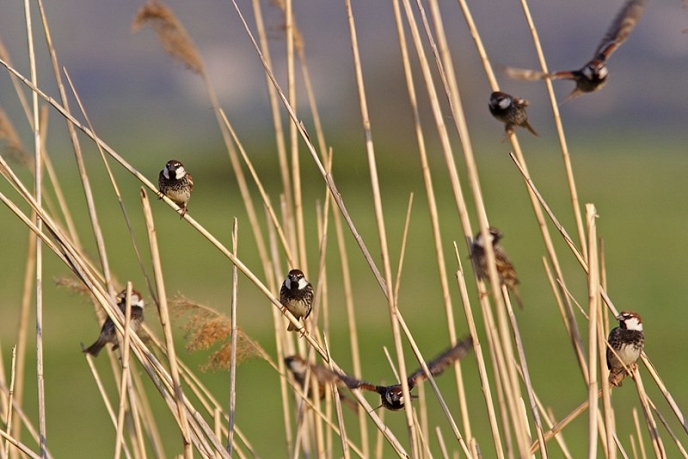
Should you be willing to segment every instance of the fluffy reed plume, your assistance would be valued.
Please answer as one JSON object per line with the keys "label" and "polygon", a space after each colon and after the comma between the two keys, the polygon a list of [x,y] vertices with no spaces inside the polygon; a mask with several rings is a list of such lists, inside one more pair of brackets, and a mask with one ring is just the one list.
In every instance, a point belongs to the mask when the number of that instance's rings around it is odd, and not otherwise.
{"label": "fluffy reed plume", "polygon": [[63,287],[72,292],[80,294],[85,296],[90,295],[90,290],[83,283],[76,279],[72,277],[66,276],[61,276],[54,279],[55,285],[58,287]]}
{"label": "fluffy reed plume", "polygon": [[132,24],[132,31],[137,32],[143,25],[150,25],[155,31],[166,52],[176,59],[180,61],[196,74],[204,74],[203,64],[199,54],[191,38],[181,23],[170,9],[162,3],[156,0],[151,0],[139,9]]}
{"label": "fluffy reed plume", "polygon": [[[209,307],[195,303],[182,296],[177,296],[170,301],[171,312],[176,317],[187,316],[186,322],[182,327],[186,334],[187,343],[186,348],[189,352],[209,349],[219,343],[221,347],[211,354],[207,362],[200,367],[202,371],[229,369],[231,348],[230,341],[231,322],[229,317]],[[236,353],[238,362],[254,357],[266,358],[265,351],[241,329],[237,329],[237,346]]]}
{"label": "fluffy reed plume", "polygon": [[0,109],[0,141],[4,143],[4,147],[2,150],[2,155],[26,167],[31,168],[33,167],[33,160],[30,154],[25,150],[19,137],[12,123],[4,110]]}

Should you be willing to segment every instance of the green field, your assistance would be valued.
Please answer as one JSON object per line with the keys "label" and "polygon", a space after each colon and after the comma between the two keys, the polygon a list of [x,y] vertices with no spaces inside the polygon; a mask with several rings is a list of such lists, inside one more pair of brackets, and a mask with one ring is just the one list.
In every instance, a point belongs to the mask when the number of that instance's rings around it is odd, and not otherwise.
{"label": "green field", "polygon": [[[599,214],[598,229],[604,241],[609,291],[618,308],[640,311],[646,324],[646,350],[680,406],[687,403],[679,350],[675,338],[680,331],[684,258],[680,254],[688,250],[682,232],[688,205],[677,191],[688,167],[688,160],[667,139],[628,141],[623,149],[602,138],[597,142],[571,142],[581,201],[595,203]],[[516,311],[534,385],[544,403],[560,418],[587,397],[569,345],[563,337],[563,326],[540,260],[544,252],[523,185],[502,144],[494,143],[479,149],[479,164],[485,199],[493,222],[505,232],[505,245],[521,279],[525,311]],[[79,348],[79,342],[90,343],[97,334],[98,325],[88,300],[53,284],[54,277],[70,276],[68,269],[48,253],[45,265],[45,348],[48,442],[54,457],[74,457],[72,447],[77,442],[98,458],[110,454],[115,435]],[[381,149],[380,164],[384,206],[394,270],[397,262],[409,193],[415,196],[398,305],[422,351],[429,357],[448,345],[447,335],[423,187],[415,171],[419,162],[412,152]],[[162,202],[153,201],[168,294],[179,293],[224,312],[228,311],[230,264]],[[251,233],[228,165],[220,159],[213,161],[186,161],[197,183],[189,213],[223,241],[228,241],[233,216],[239,220],[239,256],[248,267],[261,274]],[[262,359],[251,359],[239,365],[237,389],[237,421],[263,458],[285,451],[278,376]],[[365,377],[373,382],[394,379],[384,357],[383,347],[393,350],[386,302],[352,240],[348,239]],[[17,241],[6,246],[2,257],[9,262],[2,277],[2,345],[6,369],[16,334],[23,269],[27,235],[21,223],[6,210],[2,228],[7,240]],[[89,161],[112,269],[118,279],[144,285],[118,207],[97,163]],[[362,154],[338,154],[338,150],[355,152],[356,146],[336,147],[335,178],[359,230],[374,255],[378,253],[367,175]],[[570,233],[574,234],[567,195],[562,189],[561,157],[534,141],[529,157],[531,172],[539,188]],[[238,325],[275,358],[271,304],[242,276],[239,284]],[[329,241],[327,267],[330,310],[330,350],[342,368],[350,367],[350,354],[336,247],[333,236]],[[437,157],[433,165],[439,202],[445,253],[451,270],[456,269],[451,242],[457,241],[465,268],[468,261],[442,165]],[[464,366],[472,424],[483,451],[489,451],[489,435],[473,357]],[[308,238],[315,237],[314,204],[324,196],[322,181],[304,159],[304,190]],[[116,172],[140,243],[146,247],[136,181],[121,170]],[[619,432],[632,430],[630,410],[639,408],[632,382],[613,393]],[[557,245],[572,293],[586,306],[586,281],[573,258],[557,237]],[[88,252],[94,253],[85,215],[79,209],[83,200],[79,186],[71,186],[67,194]],[[254,161],[264,183],[272,184],[273,200],[277,199],[279,177],[268,154],[255,154]],[[228,400],[228,375],[226,370],[199,374],[219,400]],[[583,453],[586,442],[575,443],[576,435],[585,436],[587,416],[583,416],[566,431],[570,449]],[[186,353],[180,324],[176,325],[180,357],[194,368],[205,360],[207,353]],[[458,331],[466,334],[465,320],[452,277],[450,283]],[[450,376],[437,380],[450,407],[456,407],[456,393]],[[35,379],[29,376],[26,387],[26,413],[36,415]],[[57,163],[64,184],[78,180],[67,156]],[[448,426],[429,393],[430,425]],[[386,422],[403,438],[403,413],[387,413]],[[149,159],[136,167],[152,179],[162,161]],[[162,430],[176,430],[173,418],[159,405]],[[168,435],[168,455],[180,448],[176,435]],[[147,321],[156,331],[156,313],[148,308]],[[314,266],[318,258],[312,243],[309,262]],[[97,363],[103,372],[110,372],[103,356]],[[655,153],[649,155],[645,143],[654,145]],[[409,350],[407,363],[412,366],[413,357]],[[657,398],[654,386],[647,391]]]}

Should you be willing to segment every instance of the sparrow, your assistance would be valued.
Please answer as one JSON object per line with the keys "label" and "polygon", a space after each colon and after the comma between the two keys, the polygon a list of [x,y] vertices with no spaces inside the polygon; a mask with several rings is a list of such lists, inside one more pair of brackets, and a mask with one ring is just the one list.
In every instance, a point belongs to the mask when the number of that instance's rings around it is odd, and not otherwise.
{"label": "sparrow", "polygon": [[177,160],[169,160],[159,174],[159,192],[161,196],[165,195],[180,207],[180,214],[182,218],[187,213],[187,204],[190,199],[193,188],[193,182],[191,174],[187,172],[185,168],[181,162]]}
{"label": "sparrow", "polygon": [[[337,374],[324,366],[319,364],[309,364],[301,357],[297,355],[289,356],[284,359],[285,364],[293,376],[297,384],[304,390],[306,383],[307,372],[310,368],[310,373],[314,375],[318,385],[318,396],[320,400],[324,399],[326,394],[326,385],[341,382]],[[358,409],[358,404],[340,392],[339,395],[340,400],[356,412]],[[312,385],[309,389],[308,396],[311,397],[313,392]]]}
{"label": "sparrow", "polygon": [[496,91],[491,93],[489,104],[490,113],[498,120],[505,123],[505,131],[509,134],[514,133],[514,126],[521,126],[527,129],[536,136],[538,136],[537,132],[529,124],[525,107],[529,105],[528,101],[524,99],[512,96],[503,92]]}
{"label": "sparrow", "polygon": [[[298,269],[291,269],[281,287],[280,294],[280,302],[283,306],[282,311],[284,312],[287,310],[298,320],[302,318],[305,320],[311,313],[314,294],[313,287],[306,279],[302,271]],[[296,326],[290,322],[286,331],[292,331],[296,330]]]}
{"label": "sparrow", "polygon": [[[394,411],[400,410],[404,407],[404,403],[402,384],[397,384],[389,386],[383,386],[375,385],[365,381],[359,380],[344,374],[337,373],[338,376],[349,389],[360,389],[375,392],[379,394],[381,398],[381,406],[389,410]],[[461,340],[454,346],[444,351],[434,359],[426,364],[432,377],[440,374],[448,367],[456,361],[464,357],[473,348],[473,340],[471,336],[467,336]],[[422,380],[427,379],[427,375],[422,368],[419,368],[407,377],[409,392]]]}
{"label": "sparrow", "polygon": [[509,77],[517,79],[533,81],[543,79],[570,79],[576,83],[576,87],[564,101],[568,101],[580,95],[598,90],[606,83],[608,75],[607,62],[609,58],[613,53],[628,37],[640,18],[644,10],[646,0],[628,0],[615,18],[603,39],[595,51],[592,59],[579,70],[564,71],[545,73],[533,70],[505,67],[504,72]]}
{"label": "sparrow", "polygon": [[[90,346],[82,351],[96,357],[107,343],[113,343],[112,349],[116,350],[119,346],[116,332],[116,328],[112,319],[108,316],[101,329],[98,339]],[[133,332],[137,332],[143,320],[143,314],[144,302],[140,293],[136,290],[132,290],[131,297],[131,308],[130,327]],[[117,305],[124,316],[126,309],[126,289],[117,295]]]}
{"label": "sparrow", "polygon": [[636,312],[624,311],[619,314],[616,318],[619,322],[619,327],[614,328],[610,333],[608,337],[608,342],[611,349],[608,347],[606,352],[607,366],[610,371],[609,378],[609,383],[615,386],[621,386],[623,378],[627,375],[626,368],[636,367],[635,363],[640,356],[643,349],[644,341],[643,329],[641,317]]}
{"label": "sparrow", "polygon": [[[518,286],[519,282],[514,266],[509,260],[503,247],[499,244],[499,240],[503,237],[502,233],[494,227],[490,227],[489,232],[494,253],[497,271],[499,275],[499,279],[501,284],[506,286],[514,296],[521,310],[523,306]],[[483,238],[481,233],[479,232],[472,241],[470,258],[473,262],[478,278],[482,280],[489,280],[489,270],[487,264],[487,260]]]}

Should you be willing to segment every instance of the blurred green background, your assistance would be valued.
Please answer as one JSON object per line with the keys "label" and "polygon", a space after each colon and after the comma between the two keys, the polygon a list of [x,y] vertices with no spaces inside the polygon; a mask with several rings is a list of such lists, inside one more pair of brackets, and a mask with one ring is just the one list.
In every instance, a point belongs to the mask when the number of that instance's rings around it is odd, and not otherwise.
{"label": "blurred green background", "polygon": [[[669,39],[657,45],[657,22],[668,15],[666,6],[653,5],[630,41],[612,59],[610,83],[601,91],[561,106],[581,202],[595,204],[599,213],[598,232],[603,237],[609,293],[618,308],[636,310],[645,318],[646,351],[681,408],[688,403],[681,346],[687,245],[684,235],[688,212],[684,189],[687,170],[685,108],[685,60]],[[239,257],[263,279],[245,212],[212,110],[199,80],[165,55],[149,30],[131,36],[128,22],[141,4],[128,1],[117,7],[102,1],[83,6],[67,1],[63,8],[48,7],[59,57],[74,79],[99,135],[153,182],[167,159],[182,159],[196,180],[189,213],[229,247],[233,217],[239,220]],[[504,245],[520,274],[525,311],[516,311],[535,390],[560,419],[587,396],[542,265],[544,250],[523,183],[509,156],[502,128],[487,112],[488,88],[458,12],[447,8],[468,120],[490,221],[505,233]],[[414,204],[400,292],[400,308],[422,352],[429,358],[448,345],[426,200],[389,7],[358,5],[356,10],[364,51],[364,73],[368,81],[372,123],[393,266],[396,270],[409,194],[414,193]],[[45,257],[45,345],[48,445],[55,457],[105,457],[114,450],[114,432],[78,345],[95,340],[99,327],[89,301],[52,283],[70,272],[50,253]],[[379,251],[343,8],[335,9],[307,1],[298,11],[321,106],[328,145],[334,149],[334,177],[360,233],[377,260]],[[201,7],[169,2],[196,41],[229,116],[275,205],[282,190],[261,69],[230,5],[205,4]],[[172,211],[151,194],[168,290],[227,312],[230,294],[230,263]],[[561,156],[542,85],[504,81],[505,88],[531,99],[530,120],[542,137],[519,134],[530,171],[539,190],[572,236],[575,232]],[[242,363],[238,372],[237,422],[262,457],[286,456],[278,377],[265,362],[255,359]],[[347,234],[365,379],[392,382],[382,348],[393,348],[386,302],[352,239]],[[552,67],[585,61],[619,5],[588,2],[589,12],[557,11],[552,5],[538,5],[536,16]],[[6,376],[16,335],[28,235],[25,227],[3,206],[1,216],[3,273],[0,277],[0,341]],[[141,289],[144,284],[123,220],[95,147],[85,141],[85,153],[113,272],[120,281],[132,280]],[[460,334],[468,333],[453,277],[456,266],[452,243],[457,241],[464,267],[469,263],[444,165],[429,117],[424,117],[441,221],[444,251],[450,270],[454,314]],[[62,120],[52,112],[48,146],[88,253],[96,255],[81,189]],[[342,368],[351,368],[337,248],[331,226],[327,267],[331,323],[330,350]],[[239,278],[239,325],[275,358],[271,306],[244,277]],[[314,283],[318,257],[315,207],[325,196],[324,182],[305,152],[302,161],[310,279]],[[521,22],[516,29],[485,29],[489,52],[496,62],[532,65],[533,53]],[[475,362],[471,355],[464,366],[473,426],[485,458],[493,455]],[[114,170],[145,257],[147,253],[137,180],[118,166]],[[632,382],[614,392],[618,433],[627,449],[633,409],[641,410]],[[558,236],[556,242],[568,286],[585,306],[587,287],[581,269]],[[0,75],[0,101],[30,149],[31,136],[6,73]],[[586,414],[566,430],[565,438],[575,458],[586,450]],[[26,59],[21,30],[1,28],[14,62],[24,72]],[[169,456],[181,452],[174,422],[163,406],[157,406]],[[220,371],[200,374],[218,399],[228,401],[228,372]],[[25,393],[26,413],[37,420],[35,378],[30,363]],[[452,376],[436,380],[454,414],[458,412]],[[675,430],[681,431],[644,371],[645,386]],[[448,439],[449,426],[430,395],[431,426],[439,425]],[[19,5],[4,5],[0,24],[23,21]],[[397,437],[406,439],[402,413],[385,413]],[[47,60],[42,60],[39,80],[54,95]],[[179,353],[194,368],[206,361],[208,353]],[[272,32],[280,73],[284,67],[280,32]],[[463,162],[457,139],[453,137],[457,164],[467,193]],[[475,5],[479,28],[495,11]],[[280,25],[279,13],[265,6],[273,29]],[[19,199],[2,180],[0,190],[14,200]],[[155,328],[156,315],[150,307],[146,321]],[[560,97],[571,88],[562,82],[555,89]],[[576,41],[581,28],[594,38]],[[305,104],[302,116],[313,135]],[[337,17],[323,27],[318,18]],[[178,347],[183,347],[183,333],[178,326]],[[108,365],[102,356],[97,363],[104,372]],[[30,184],[30,173],[20,174]]]}

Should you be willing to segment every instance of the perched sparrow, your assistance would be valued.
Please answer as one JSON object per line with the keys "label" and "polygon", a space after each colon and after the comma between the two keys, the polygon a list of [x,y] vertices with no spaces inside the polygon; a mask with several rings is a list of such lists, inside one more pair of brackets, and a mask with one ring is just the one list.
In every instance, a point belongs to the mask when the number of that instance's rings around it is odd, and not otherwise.
{"label": "perched sparrow", "polygon": [[606,82],[608,74],[606,63],[614,51],[626,40],[642,14],[647,0],[628,0],[611,25],[595,52],[592,60],[579,70],[545,73],[534,70],[520,69],[508,67],[504,69],[506,75],[512,78],[532,81],[542,79],[571,79],[576,83],[576,87],[565,101],[577,97],[583,93],[592,92],[601,88]]}
{"label": "perched sparrow", "polygon": [[[284,359],[285,364],[292,374],[297,384],[304,390],[306,383],[307,372],[310,367],[310,373],[315,376],[318,385],[317,389],[319,399],[324,399],[326,392],[326,385],[340,382],[336,373],[322,365],[316,364],[308,364],[304,359],[297,355],[293,355]],[[359,406],[353,401],[340,392],[339,395],[340,400],[356,412]],[[312,385],[309,389],[308,396],[311,397],[313,392]]]}
{"label": "perched sparrow", "polygon": [[498,120],[505,123],[505,131],[510,135],[513,131],[515,126],[521,126],[527,129],[534,135],[538,135],[534,129],[529,124],[525,107],[529,105],[528,101],[524,99],[512,96],[503,92],[493,92],[490,97],[489,108],[491,114]]}
{"label": "perched sparrow", "polygon": [[[98,339],[90,346],[82,351],[96,357],[107,343],[113,343],[112,349],[116,350],[119,346],[117,339],[116,328],[112,319],[108,316],[101,329]],[[144,302],[140,293],[136,290],[132,290],[131,297],[131,308],[130,327],[133,332],[137,332],[143,320],[143,314]],[[126,290],[124,290],[117,295],[117,305],[124,315],[126,308]]]}
{"label": "perched sparrow", "polygon": [[187,211],[187,204],[190,199],[193,188],[193,182],[191,174],[188,173],[181,162],[176,160],[169,160],[166,164],[164,169],[159,174],[159,191],[161,195],[165,195],[180,207],[180,214],[182,218]]}
{"label": "perched sparrow", "polygon": [[[394,411],[402,409],[404,405],[403,392],[401,384],[397,384],[389,386],[380,386],[356,379],[344,374],[337,374],[348,388],[366,390],[378,393],[381,398],[381,406],[387,409]],[[454,346],[446,350],[433,360],[427,363],[428,370],[432,376],[436,376],[440,374],[448,367],[456,361],[464,357],[473,348],[473,340],[470,335],[460,341]],[[427,375],[420,367],[407,378],[407,382],[410,392],[420,380],[427,379]]]}
{"label": "perched sparrow", "polygon": [[[280,301],[283,306],[283,312],[287,310],[298,320],[302,318],[305,320],[311,313],[314,293],[311,285],[306,279],[302,271],[298,269],[292,269],[288,274],[282,285],[280,292]],[[296,326],[290,322],[286,331],[292,331],[296,330]]]}
{"label": "perched sparrow", "polygon": [[[508,258],[504,249],[498,242],[503,236],[499,230],[490,226],[489,231],[495,257],[497,271],[500,279],[500,283],[506,286],[513,294],[520,308],[523,309],[523,305],[520,296],[518,287],[519,281],[514,267]],[[487,260],[483,238],[480,231],[475,237],[471,244],[471,258],[474,264],[474,268],[478,277],[484,280],[489,280],[489,270],[487,264]]]}
{"label": "perched sparrow", "polygon": [[615,386],[622,386],[622,380],[627,373],[625,367],[634,367],[636,362],[640,356],[644,345],[644,339],[643,328],[641,318],[636,312],[624,311],[619,314],[616,318],[619,322],[619,327],[614,328],[609,334],[608,341],[611,348],[607,348],[606,356],[608,369],[610,370],[609,383]]}

